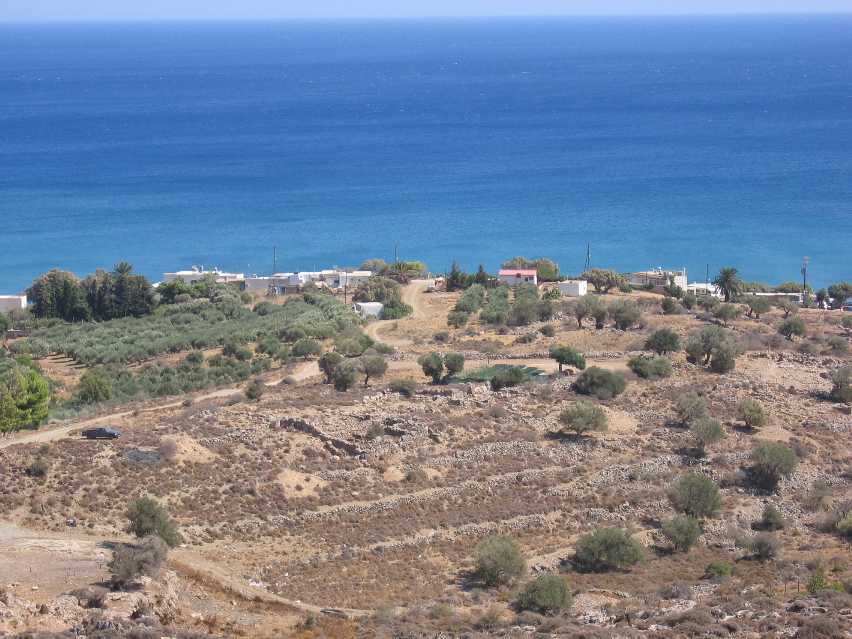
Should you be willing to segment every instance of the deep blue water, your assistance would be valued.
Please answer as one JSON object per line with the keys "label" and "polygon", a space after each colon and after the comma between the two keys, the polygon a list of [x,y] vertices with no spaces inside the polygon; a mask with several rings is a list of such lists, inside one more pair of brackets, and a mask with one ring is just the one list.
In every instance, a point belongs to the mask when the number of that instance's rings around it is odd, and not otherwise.
{"label": "deep blue water", "polygon": [[454,258],[470,269],[518,254],[554,257],[568,273],[581,270],[589,241],[594,265],[628,269],[687,266],[692,279],[703,279],[704,269],[736,264],[746,278],[774,282],[798,278],[801,256],[811,256],[811,279],[820,286],[852,275],[852,17],[816,18],[601,19],[160,25],[0,26],[0,293],[14,293],[51,266],[83,273],[126,259],[155,280],[165,271],[197,264],[258,273],[271,271],[272,247],[277,245],[279,270],[358,264],[364,257],[391,257],[396,243],[403,258],[422,258],[435,270],[444,270]]}

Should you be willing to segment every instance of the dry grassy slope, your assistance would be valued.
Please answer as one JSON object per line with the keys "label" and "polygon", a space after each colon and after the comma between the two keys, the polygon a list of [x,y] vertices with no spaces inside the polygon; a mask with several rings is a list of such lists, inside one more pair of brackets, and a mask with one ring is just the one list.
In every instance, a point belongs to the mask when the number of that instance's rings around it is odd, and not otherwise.
{"label": "dry grassy slope", "polygon": [[[42,454],[52,463],[46,481],[26,477],[22,471],[38,451],[38,439],[0,449],[0,463],[16,481],[0,488],[0,516],[16,524],[63,537],[68,516],[99,538],[120,538],[126,501],[144,492],[164,501],[180,523],[189,545],[176,556],[187,569],[197,568],[219,583],[254,588],[300,605],[366,609],[453,604],[453,623],[477,617],[492,604],[504,611],[513,593],[470,590],[466,577],[473,546],[488,533],[509,533],[519,540],[531,565],[554,571],[572,553],[576,539],[596,526],[622,526],[648,547],[648,561],[626,573],[582,574],[564,568],[573,588],[582,592],[575,610],[601,622],[616,608],[664,610],[671,604],[657,599],[659,587],[680,581],[698,587],[700,607],[723,604],[788,616],[782,574],[818,558],[837,567],[836,578],[848,576],[848,545],[816,528],[825,507],[850,497],[850,415],[816,396],[830,387],[824,376],[839,360],[801,356],[785,350],[741,356],[735,372],[719,377],[674,357],[675,377],[657,383],[640,380],[627,373],[625,352],[638,346],[651,328],[666,324],[684,334],[704,323],[693,316],[647,315],[647,328],[628,331],[578,329],[571,316],[555,320],[556,337],[515,344],[518,334],[535,330],[532,326],[503,336],[479,325],[451,333],[450,344],[434,344],[429,337],[440,328],[455,296],[422,292],[415,289],[415,319],[374,325],[378,338],[399,344],[401,360],[393,362],[390,377],[417,377],[416,356],[432,349],[474,352],[483,342],[500,342],[505,356],[553,371],[552,361],[529,359],[558,341],[602,354],[590,363],[625,371],[632,380],[623,396],[603,403],[611,421],[611,431],[580,440],[554,438],[559,410],[576,399],[568,378],[495,393],[481,387],[422,387],[412,399],[380,392],[381,384],[340,394],[318,382],[315,369],[306,367],[294,386],[272,385],[259,403],[223,405],[221,396],[187,407],[174,404],[124,418],[125,437],[117,442],[87,442],[65,437],[53,440]],[[658,531],[659,521],[673,514],[665,494],[672,481],[685,471],[706,473],[724,485],[724,515],[706,524],[699,548],[686,555],[666,552]],[[689,457],[690,437],[672,424],[672,400],[680,388],[705,387],[713,413],[724,425],[728,436],[702,461]],[[803,457],[797,471],[772,495],[756,493],[737,480],[749,451],[757,439],[785,440]],[[733,543],[736,531],[746,532],[767,502],[776,505],[787,519],[778,562],[750,561]],[[756,397],[769,408],[770,422],[759,434],[738,427],[735,410],[739,398]],[[734,579],[720,588],[701,579],[705,565],[714,559],[735,563]],[[760,321],[740,320],[732,327],[745,339],[770,332],[778,317],[771,314]],[[826,314],[805,312],[811,333],[841,334]],[[304,420],[329,439],[283,427],[281,419]],[[167,460],[151,455],[166,439],[175,441],[175,455]],[[814,482],[825,484],[823,504],[814,503]],[[411,612],[418,626],[443,623]],[[367,437],[381,425],[384,436]],[[595,594],[600,588],[622,594]]]}

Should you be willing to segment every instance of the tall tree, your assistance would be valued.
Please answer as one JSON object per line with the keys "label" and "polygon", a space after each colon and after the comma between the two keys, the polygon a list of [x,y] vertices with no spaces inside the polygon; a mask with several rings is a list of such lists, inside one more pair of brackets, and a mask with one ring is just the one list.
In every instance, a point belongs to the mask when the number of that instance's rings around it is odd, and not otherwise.
{"label": "tall tree", "polygon": [[741,292],[743,283],[738,274],[738,270],[733,267],[723,267],[712,283],[723,293],[726,302],[730,302],[732,298]]}
{"label": "tall tree", "polygon": [[0,369],[0,432],[8,432],[31,426],[38,426],[48,417],[49,387],[47,380],[38,373],[34,368],[15,363],[6,364]]}
{"label": "tall tree", "polygon": [[70,272],[54,269],[34,280],[26,292],[28,297],[33,303],[33,314],[40,318],[59,318],[70,322],[90,319],[91,314],[82,288],[78,279]]}

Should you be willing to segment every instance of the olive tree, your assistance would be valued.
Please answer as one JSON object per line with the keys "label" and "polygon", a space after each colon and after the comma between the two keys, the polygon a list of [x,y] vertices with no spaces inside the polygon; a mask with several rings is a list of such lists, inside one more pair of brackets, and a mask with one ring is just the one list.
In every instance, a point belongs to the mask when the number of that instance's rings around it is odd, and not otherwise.
{"label": "olive tree", "polygon": [[739,402],[737,410],[739,417],[747,427],[753,430],[762,427],[766,421],[766,415],[763,405],[759,402],[750,398],[746,398]]}
{"label": "olive tree", "polygon": [[655,331],[648,337],[645,343],[645,349],[650,350],[660,355],[664,355],[671,352],[677,352],[680,348],[680,339],[677,333],[668,328],[662,328]]}
{"label": "olive tree", "polygon": [[694,518],[711,518],[717,516],[721,509],[721,496],[718,488],[712,480],[702,475],[689,473],[681,476],[669,492],[669,499],[676,510]]}
{"label": "olive tree", "polygon": [[570,366],[582,370],[586,369],[586,363],[585,359],[581,353],[570,346],[564,345],[555,345],[550,348],[549,353],[550,357],[558,363],[558,368],[560,375],[563,371],[563,366]]}
{"label": "olive tree", "polygon": [[787,446],[779,442],[761,442],[751,453],[751,464],[749,471],[752,480],[758,487],[773,491],[781,479],[790,475],[797,465],[797,459],[794,452]]}
{"label": "olive tree", "polygon": [[510,583],[523,574],[526,569],[526,563],[515,540],[507,536],[493,535],[483,540],[476,548],[474,552],[475,574],[486,586],[496,586]]}
{"label": "olive tree", "polygon": [[600,432],[605,432],[608,428],[608,418],[602,408],[590,402],[584,401],[578,401],[560,413],[559,420],[565,429],[579,436],[591,431]]}

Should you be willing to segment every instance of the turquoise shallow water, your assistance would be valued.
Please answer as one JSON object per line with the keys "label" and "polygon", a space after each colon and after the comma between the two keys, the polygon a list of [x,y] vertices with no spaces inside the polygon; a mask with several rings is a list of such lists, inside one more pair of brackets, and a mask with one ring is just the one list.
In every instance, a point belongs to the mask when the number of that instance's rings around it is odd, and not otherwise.
{"label": "turquoise shallow water", "polygon": [[18,291],[37,274],[56,265],[82,274],[125,258],[155,280],[164,271],[199,264],[261,274],[272,269],[272,247],[277,245],[279,270],[356,264],[370,256],[391,257],[396,243],[403,257],[424,259],[434,270],[445,270],[453,259],[472,269],[480,262],[493,269],[508,255],[553,256],[568,273],[581,270],[589,241],[594,265],[620,268],[687,267],[693,279],[702,279],[706,266],[738,265],[746,278],[774,282],[798,278],[801,257],[811,257],[811,279],[820,286],[852,275],[852,17],[819,18],[538,20],[37,26],[0,26],[0,294]]}

